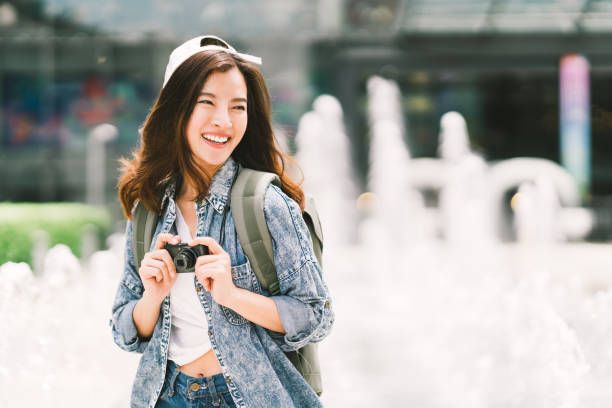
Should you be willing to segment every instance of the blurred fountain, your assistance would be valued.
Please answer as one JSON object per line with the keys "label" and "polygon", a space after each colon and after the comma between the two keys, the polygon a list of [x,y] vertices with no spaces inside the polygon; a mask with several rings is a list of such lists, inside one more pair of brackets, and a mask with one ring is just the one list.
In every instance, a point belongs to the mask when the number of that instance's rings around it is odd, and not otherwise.
{"label": "blurred fountain", "polygon": [[453,244],[480,245],[484,243],[490,243],[493,237],[490,227],[493,223],[487,186],[487,165],[482,158],[471,152],[470,148],[466,122],[462,115],[457,112],[452,111],[444,114],[440,119],[439,155],[446,169],[444,173],[445,177],[439,198],[439,206],[441,214],[441,225],[445,239]]}
{"label": "blurred fountain", "polygon": [[421,216],[424,212],[424,205],[422,195],[411,187],[408,168],[410,155],[404,140],[404,128],[399,88],[395,82],[378,77],[373,77],[368,80],[368,115],[370,126],[370,164],[368,178],[368,189],[376,196],[376,206],[373,212],[374,221],[380,223],[381,229],[376,231],[370,221],[365,222],[369,230],[364,233],[367,239],[374,241],[378,245],[402,247],[406,244],[416,242],[423,235],[424,227]]}
{"label": "blurred fountain", "polygon": [[317,97],[313,102],[313,111],[320,115],[328,131],[331,132],[339,136],[333,136],[332,142],[335,148],[344,153],[348,147],[348,141],[345,132],[342,107],[339,101],[335,97],[325,94]]}
{"label": "blurred fountain", "polygon": [[44,271],[42,276],[47,286],[56,288],[65,286],[70,282],[80,278],[81,272],[81,266],[77,257],[71,252],[70,248],[62,244],[57,244],[47,252],[44,261]]}
{"label": "blurred fountain", "polygon": [[399,127],[400,133],[403,135],[405,131],[403,110],[402,105],[402,97],[399,87],[395,81],[382,78],[382,77],[375,76],[368,79],[367,83],[368,105],[368,120],[371,127],[377,122],[382,121],[388,121],[395,124]]}
{"label": "blurred fountain", "polygon": [[[97,280],[84,273],[78,260],[66,245],[56,245],[45,255],[42,275],[35,278],[27,264],[6,263],[0,267],[0,323],[4,329],[0,345],[0,407],[52,406],[73,407],[82,406],[82,401],[101,387],[107,390],[104,396],[88,402],[88,407],[107,407],[124,406],[129,399],[129,389],[139,356],[121,352],[114,346],[107,323],[114,294],[122,268],[121,261],[116,259],[116,252],[123,252],[123,237],[111,236],[108,241],[111,245],[106,256],[98,255],[100,251],[91,255],[90,262],[95,262],[98,269],[105,269],[108,277],[103,281]],[[132,367],[123,374],[113,372],[119,367],[127,368],[131,363]]]}
{"label": "blurred fountain", "polygon": [[124,249],[126,241],[125,234],[120,232],[116,232],[107,237],[106,243],[108,250],[112,252],[117,258],[121,260],[121,263],[123,263]]}
{"label": "blurred fountain", "polygon": [[36,230],[32,235],[32,261],[34,273],[38,276],[42,275],[44,267],[44,259],[49,248],[49,235],[47,231],[41,230]]}
{"label": "blurred fountain", "polygon": [[105,123],[96,126],[89,132],[87,142],[87,179],[86,188],[87,186],[86,199],[87,203],[93,205],[104,205],[106,201],[105,193],[106,185],[106,144],[116,138],[118,134],[118,129],[113,125]]}
{"label": "blurred fountain", "polygon": [[[612,336],[612,277],[609,272],[611,244],[567,243],[570,217],[575,237],[582,235],[593,218],[581,210],[573,181],[554,163],[532,159],[513,159],[493,165],[489,172],[493,206],[499,216],[506,192],[519,187],[513,203],[519,246],[482,238],[487,236],[474,218],[482,203],[483,160],[469,152],[467,133],[457,115],[444,116],[439,159],[412,160],[405,145],[397,85],[375,77],[367,84],[370,100],[371,139],[369,191],[359,196],[359,208],[373,216],[361,224],[361,243],[353,246],[338,237],[336,250],[326,249],[325,277],[335,302],[336,322],[331,336],[319,345],[326,390],[322,397],[325,407],[416,406],[427,408],[463,407],[546,408],[604,408],[612,405],[612,348],[609,340]],[[88,406],[100,408],[126,406],[140,354],[121,352],[112,342],[108,321],[114,296],[123,267],[124,234],[112,234],[106,241],[106,249],[92,253],[85,272],[66,246],[55,246],[45,255],[41,274],[34,277],[28,265],[10,263],[0,266],[0,325],[4,331],[0,347],[0,407],[56,406],[77,407],[88,401]],[[345,142],[341,119],[341,110],[333,99],[323,98],[301,119],[298,138],[303,165],[315,191],[346,177],[339,174],[350,169]],[[423,202],[415,187],[444,189],[444,231],[453,243],[478,239],[478,251],[422,237]],[[323,188],[317,201],[322,217],[340,212]],[[329,217],[323,225],[349,229],[350,217]],[[344,191],[344,186],[336,185],[332,192]],[[452,216],[466,220],[448,220]]]}
{"label": "blurred fountain", "polygon": [[125,234],[121,233],[114,233],[108,237],[106,241],[108,249],[94,252],[89,260],[88,267],[88,271],[97,281],[104,282],[110,281],[113,285],[118,280],[123,269],[124,256],[123,252],[125,243]]}
{"label": "blurred fountain", "polygon": [[95,225],[91,224],[87,224],[82,228],[81,235],[81,259],[85,260],[89,259],[92,254],[99,249],[98,236],[98,229]]}
{"label": "blurred fountain", "polygon": [[559,215],[561,207],[558,196],[550,179],[540,176],[533,182],[525,182],[521,184],[516,195],[513,199],[513,207],[515,214],[515,225],[517,240],[518,242],[528,244],[550,244],[561,241],[562,235],[560,230]]}
{"label": "blurred fountain", "polygon": [[506,193],[526,182],[534,185],[538,182],[542,191],[539,195],[546,194],[549,200],[555,200],[551,196],[556,196],[560,207],[550,216],[555,218],[548,223],[554,223],[558,229],[558,240],[581,240],[590,232],[594,225],[595,219],[593,212],[581,206],[579,190],[575,179],[570,175],[568,171],[556,163],[549,160],[537,158],[514,158],[501,161],[490,166],[488,188],[490,192],[490,200],[498,236],[507,237],[508,233],[503,209],[505,205],[504,198]]}
{"label": "blurred fountain", "polygon": [[[22,295],[26,296],[31,293],[35,282],[33,273],[29,265],[23,262],[18,263],[8,262],[0,266],[0,300],[3,302],[7,302],[15,295]],[[4,308],[0,306],[0,310],[4,310]]]}
{"label": "blurred fountain", "polygon": [[296,157],[304,172],[305,176],[304,185],[305,191],[314,197],[321,217],[325,246],[333,248],[355,241],[357,218],[355,202],[357,195],[356,181],[352,168],[349,142],[344,130],[342,114],[342,109],[337,99],[329,95],[320,95],[313,103],[313,110],[304,114],[300,120],[296,137],[297,152]]}

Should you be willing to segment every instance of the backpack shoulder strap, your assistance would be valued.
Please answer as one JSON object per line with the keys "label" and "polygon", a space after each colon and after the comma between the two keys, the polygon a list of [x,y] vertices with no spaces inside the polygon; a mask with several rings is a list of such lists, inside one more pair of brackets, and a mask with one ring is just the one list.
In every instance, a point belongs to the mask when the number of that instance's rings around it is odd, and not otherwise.
{"label": "backpack shoulder strap", "polygon": [[280,187],[280,180],[276,174],[248,169],[242,169],[232,189],[230,203],[236,230],[242,247],[263,289],[267,290],[272,295],[278,295],[280,291],[274,261],[272,240],[267,225],[264,214],[264,199],[267,188],[271,182]]}
{"label": "backpack shoulder strap", "polygon": [[156,213],[149,210],[140,202],[138,202],[135,210],[133,224],[133,246],[136,270],[138,271],[141,262],[145,254],[150,247],[151,243],[156,227],[159,216]]}

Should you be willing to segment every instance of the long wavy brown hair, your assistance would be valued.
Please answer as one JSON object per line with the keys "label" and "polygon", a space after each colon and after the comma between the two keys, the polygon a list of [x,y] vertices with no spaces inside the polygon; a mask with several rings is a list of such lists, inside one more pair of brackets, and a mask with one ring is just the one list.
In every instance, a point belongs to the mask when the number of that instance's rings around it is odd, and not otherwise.
{"label": "long wavy brown hair", "polygon": [[161,214],[160,196],[168,182],[177,174],[192,182],[198,193],[198,201],[205,197],[210,186],[212,175],[208,174],[196,161],[187,141],[186,127],[204,83],[212,72],[225,72],[237,66],[244,78],[247,86],[247,128],[241,141],[232,153],[234,160],[247,168],[275,173],[280,177],[282,190],[304,209],[304,195],[299,182],[291,180],[287,172],[289,165],[298,167],[294,160],[279,149],[272,127],[270,95],[261,71],[255,66],[223,51],[209,50],[193,55],[178,67],[158,96],[142,127],[140,146],[132,152],[132,160],[121,158],[121,174],[118,181],[119,197],[125,217],[131,219],[133,206],[138,200],[149,209]]}

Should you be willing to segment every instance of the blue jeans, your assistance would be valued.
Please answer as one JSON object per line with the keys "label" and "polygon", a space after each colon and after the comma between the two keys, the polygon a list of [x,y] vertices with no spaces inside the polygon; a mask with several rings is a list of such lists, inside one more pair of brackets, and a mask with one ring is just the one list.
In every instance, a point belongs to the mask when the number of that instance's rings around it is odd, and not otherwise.
{"label": "blue jeans", "polygon": [[156,408],[186,407],[193,408],[236,408],[231,396],[224,376],[220,374],[208,377],[192,377],[181,372],[178,365],[169,359],[168,361],[165,381],[159,398],[156,404]]}

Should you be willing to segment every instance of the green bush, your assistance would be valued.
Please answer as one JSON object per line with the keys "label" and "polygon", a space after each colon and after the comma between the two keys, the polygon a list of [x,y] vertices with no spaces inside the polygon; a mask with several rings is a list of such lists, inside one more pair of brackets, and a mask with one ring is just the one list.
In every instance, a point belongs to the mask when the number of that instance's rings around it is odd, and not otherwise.
{"label": "green bush", "polygon": [[104,208],[94,207],[79,203],[0,203],[0,265],[8,261],[17,262],[26,262],[32,265],[31,255],[33,242],[33,233],[38,230],[42,230],[48,233],[50,248],[59,243],[67,245],[77,257],[81,257],[81,243],[83,230],[88,224],[97,227],[99,243],[103,243],[110,231],[111,221],[111,216]]}

